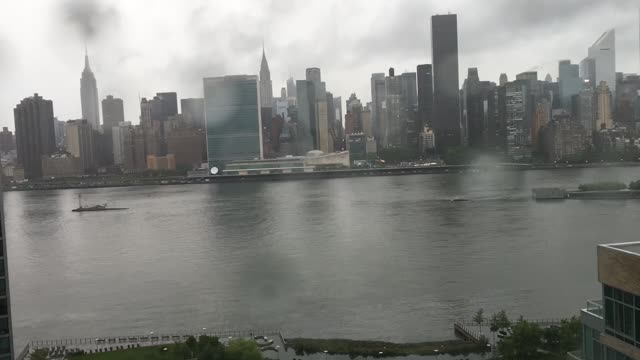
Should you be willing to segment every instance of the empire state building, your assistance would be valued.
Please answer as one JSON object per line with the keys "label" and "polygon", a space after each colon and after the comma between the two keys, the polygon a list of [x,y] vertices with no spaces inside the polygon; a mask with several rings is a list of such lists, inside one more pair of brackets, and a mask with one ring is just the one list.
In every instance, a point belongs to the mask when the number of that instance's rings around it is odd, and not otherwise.
{"label": "empire state building", "polygon": [[85,52],[85,66],[80,80],[81,90],[80,88],[81,96],[81,102],[82,118],[87,120],[91,124],[94,129],[98,130],[100,126],[99,109],[98,97],[96,80],[94,75],[90,68],[88,55]]}

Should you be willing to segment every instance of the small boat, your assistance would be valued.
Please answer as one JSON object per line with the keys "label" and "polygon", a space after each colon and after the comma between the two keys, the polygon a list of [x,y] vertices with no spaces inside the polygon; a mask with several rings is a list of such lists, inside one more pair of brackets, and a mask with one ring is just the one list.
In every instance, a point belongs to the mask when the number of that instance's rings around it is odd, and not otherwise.
{"label": "small boat", "polygon": [[463,198],[459,197],[456,197],[451,200],[453,202],[466,202],[470,200]]}
{"label": "small boat", "polygon": [[78,197],[79,207],[71,210],[73,211],[71,212],[87,212],[104,211],[125,210],[129,208],[118,208],[108,207],[107,203],[91,206],[83,206],[82,203],[81,196],[79,193]]}

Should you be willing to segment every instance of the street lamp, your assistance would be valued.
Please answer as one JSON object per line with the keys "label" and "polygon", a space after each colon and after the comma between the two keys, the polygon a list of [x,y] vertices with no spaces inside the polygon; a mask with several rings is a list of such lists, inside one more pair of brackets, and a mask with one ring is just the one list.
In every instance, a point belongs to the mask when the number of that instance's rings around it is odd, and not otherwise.
{"label": "street lamp", "polygon": [[150,331],[150,342],[153,343],[153,336],[154,332],[152,331]]}
{"label": "street lamp", "polygon": [[277,356],[278,360],[280,359],[279,354],[279,350],[280,346],[275,346]]}
{"label": "street lamp", "polygon": [[325,350],[323,351],[325,355],[325,360],[327,359],[327,356],[328,350]]}
{"label": "street lamp", "polygon": [[202,328],[203,334],[204,335],[206,335],[206,329],[208,328],[204,327]]}
{"label": "street lamp", "polygon": [[379,353],[380,358],[381,356],[382,358],[383,353],[381,350]]}

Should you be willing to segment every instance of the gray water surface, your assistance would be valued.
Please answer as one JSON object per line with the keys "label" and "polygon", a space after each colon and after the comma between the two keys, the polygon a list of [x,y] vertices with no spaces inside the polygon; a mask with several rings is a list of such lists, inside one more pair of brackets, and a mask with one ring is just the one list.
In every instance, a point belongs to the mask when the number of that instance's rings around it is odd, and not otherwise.
{"label": "gray water surface", "polygon": [[[568,201],[537,203],[529,199],[532,186],[576,186],[580,182],[606,179],[628,181],[640,179],[640,170],[633,168],[426,175],[322,180],[19,192],[4,194],[10,271],[13,323],[17,346],[33,339],[172,332],[201,329],[279,328],[286,336],[337,337],[399,341],[439,340],[452,338],[452,321],[469,317],[482,306],[488,314],[504,308],[510,315],[533,318],[564,317],[576,314],[586,299],[599,296],[595,262],[596,244],[637,240],[640,201]],[[80,191],[86,203],[105,203],[131,209],[117,212],[72,213]],[[473,201],[451,202],[454,197],[463,197]]]}

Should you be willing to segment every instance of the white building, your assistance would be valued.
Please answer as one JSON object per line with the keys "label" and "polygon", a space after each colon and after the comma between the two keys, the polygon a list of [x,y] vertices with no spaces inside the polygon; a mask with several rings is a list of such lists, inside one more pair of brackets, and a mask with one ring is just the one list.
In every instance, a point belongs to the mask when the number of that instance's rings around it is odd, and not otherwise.
{"label": "white building", "polygon": [[112,128],[113,151],[114,165],[125,165],[125,144],[130,136],[131,128],[131,122],[120,122],[117,127]]}
{"label": "white building", "polygon": [[615,97],[616,87],[616,73],[615,36],[615,29],[611,29],[601,35],[599,39],[588,49],[588,58],[593,59],[595,68],[595,76],[594,87],[602,81],[606,82],[611,92]]}

